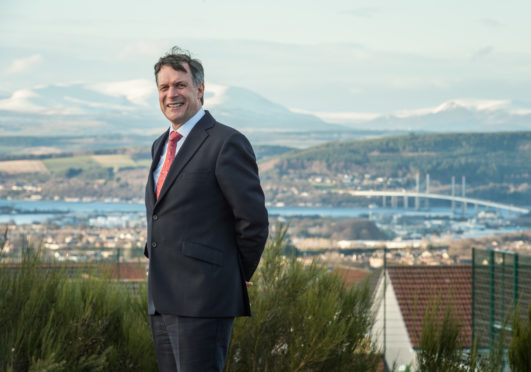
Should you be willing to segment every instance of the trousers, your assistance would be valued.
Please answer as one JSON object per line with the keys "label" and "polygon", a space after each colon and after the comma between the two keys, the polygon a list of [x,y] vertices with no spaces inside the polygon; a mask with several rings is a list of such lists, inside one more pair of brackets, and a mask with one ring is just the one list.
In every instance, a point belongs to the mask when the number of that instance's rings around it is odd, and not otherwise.
{"label": "trousers", "polygon": [[157,361],[161,372],[222,372],[226,360],[234,319],[233,317],[225,318],[197,318],[155,313],[157,314],[150,316],[151,329]]}

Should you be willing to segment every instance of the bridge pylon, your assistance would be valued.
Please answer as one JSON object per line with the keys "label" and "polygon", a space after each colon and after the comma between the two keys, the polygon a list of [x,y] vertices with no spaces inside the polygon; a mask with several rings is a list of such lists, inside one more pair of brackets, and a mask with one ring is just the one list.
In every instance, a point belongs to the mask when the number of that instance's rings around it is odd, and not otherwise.
{"label": "bridge pylon", "polygon": [[[428,172],[426,175],[426,194],[429,194],[430,192],[430,176]],[[425,202],[426,210],[430,211],[429,201],[428,197],[427,199],[426,197]]]}
{"label": "bridge pylon", "polygon": [[[416,175],[416,193],[419,194],[420,192],[420,176],[418,172]],[[420,207],[420,198],[417,196],[415,196],[415,210],[418,211]]]}
{"label": "bridge pylon", "polygon": [[[462,176],[462,198],[464,199],[466,198],[466,177],[464,176]],[[467,204],[466,200],[463,201],[463,215],[466,215],[467,213]]]}
{"label": "bridge pylon", "polygon": [[[453,199],[455,196],[455,176],[452,176],[451,181],[451,195]],[[456,214],[455,213],[455,200],[453,200],[451,201],[451,205],[452,215]]]}

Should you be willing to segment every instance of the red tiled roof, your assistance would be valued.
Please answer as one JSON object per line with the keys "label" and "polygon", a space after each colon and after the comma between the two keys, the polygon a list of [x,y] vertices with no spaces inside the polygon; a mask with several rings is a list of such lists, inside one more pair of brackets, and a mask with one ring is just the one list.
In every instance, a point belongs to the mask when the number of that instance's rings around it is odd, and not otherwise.
{"label": "red tiled roof", "polygon": [[118,265],[114,263],[115,264],[109,264],[101,267],[109,274],[110,274],[111,278],[118,279],[122,281],[143,281],[147,279],[147,265],[138,263],[120,263],[119,268],[119,277],[118,274]]}
{"label": "red tiled roof", "polygon": [[458,320],[461,326],[461,345],[466,348],[471,347],[471,265],[458,266],[394,266],[388,267],[389,276],[412,344],[414,348],[419,348],[422,329],[422,323],[426,308],[440,297],[442,308],[440,316],[442,320],[446,304],[450,305],[454,315]]}
{"label": "red tiled roof", "polygon": [[[122,281],[145,281],[147,278],[147,263],[131,263],[130,262],[117,264],[118,263],[65,263],[51,264],[45,263],[38,266],[45,270],[62,269],[72,273],[81,272],[87,272],[89,273],[94,270],[98,274],[103,274],[113,279],[118,279]],[[4,265],[5,268],[15,270],[21,267],[24,264],[17,263]]]}
{"label": "red tiled roof", "polygon": [[338,267],[333,270],[343,279],[343,280],[347,286],[352,286],[350,285],[356,284],[360,282],[366,278],[372,273],[370,270],[351,268],[342,267]]}

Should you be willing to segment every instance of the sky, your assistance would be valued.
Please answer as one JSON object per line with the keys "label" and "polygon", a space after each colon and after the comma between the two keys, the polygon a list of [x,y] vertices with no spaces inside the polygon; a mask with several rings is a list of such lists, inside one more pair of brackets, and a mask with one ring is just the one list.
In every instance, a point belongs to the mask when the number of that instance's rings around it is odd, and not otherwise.
{"label": "sky", "polygon": [[436,107],[449,100],[460,99],[486,101],[506,100],[529,107],[531,103],[531,2],[522,0],[494,1],[489,0],[447,1],[406,0],[402,1],[382,0],[361,1],[331,0],[314,3],[296,0],[218,0],[174,1],[104,0],[81,1],[53,0],[3,0],[0,5],[0,99],[6,99],[18,91],[44,85],[82,83],[106,87],[116,93],[140,98],[155,88],[153,81],[153,63],[175,44],[187,49],[204,63],[206,84],[245,87],[292,110],[323,115],[340,113],[359,116]]}

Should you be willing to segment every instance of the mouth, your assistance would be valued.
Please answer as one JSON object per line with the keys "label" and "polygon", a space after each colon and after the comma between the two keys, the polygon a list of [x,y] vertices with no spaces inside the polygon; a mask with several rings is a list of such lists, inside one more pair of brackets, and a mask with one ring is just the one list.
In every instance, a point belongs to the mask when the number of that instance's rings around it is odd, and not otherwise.
{"label": "mouth", "polygon": [[184,105],[184,103],[177,103],[173,104],[168,104],[168,107],[171,108],[176,108],[180,107]]}

